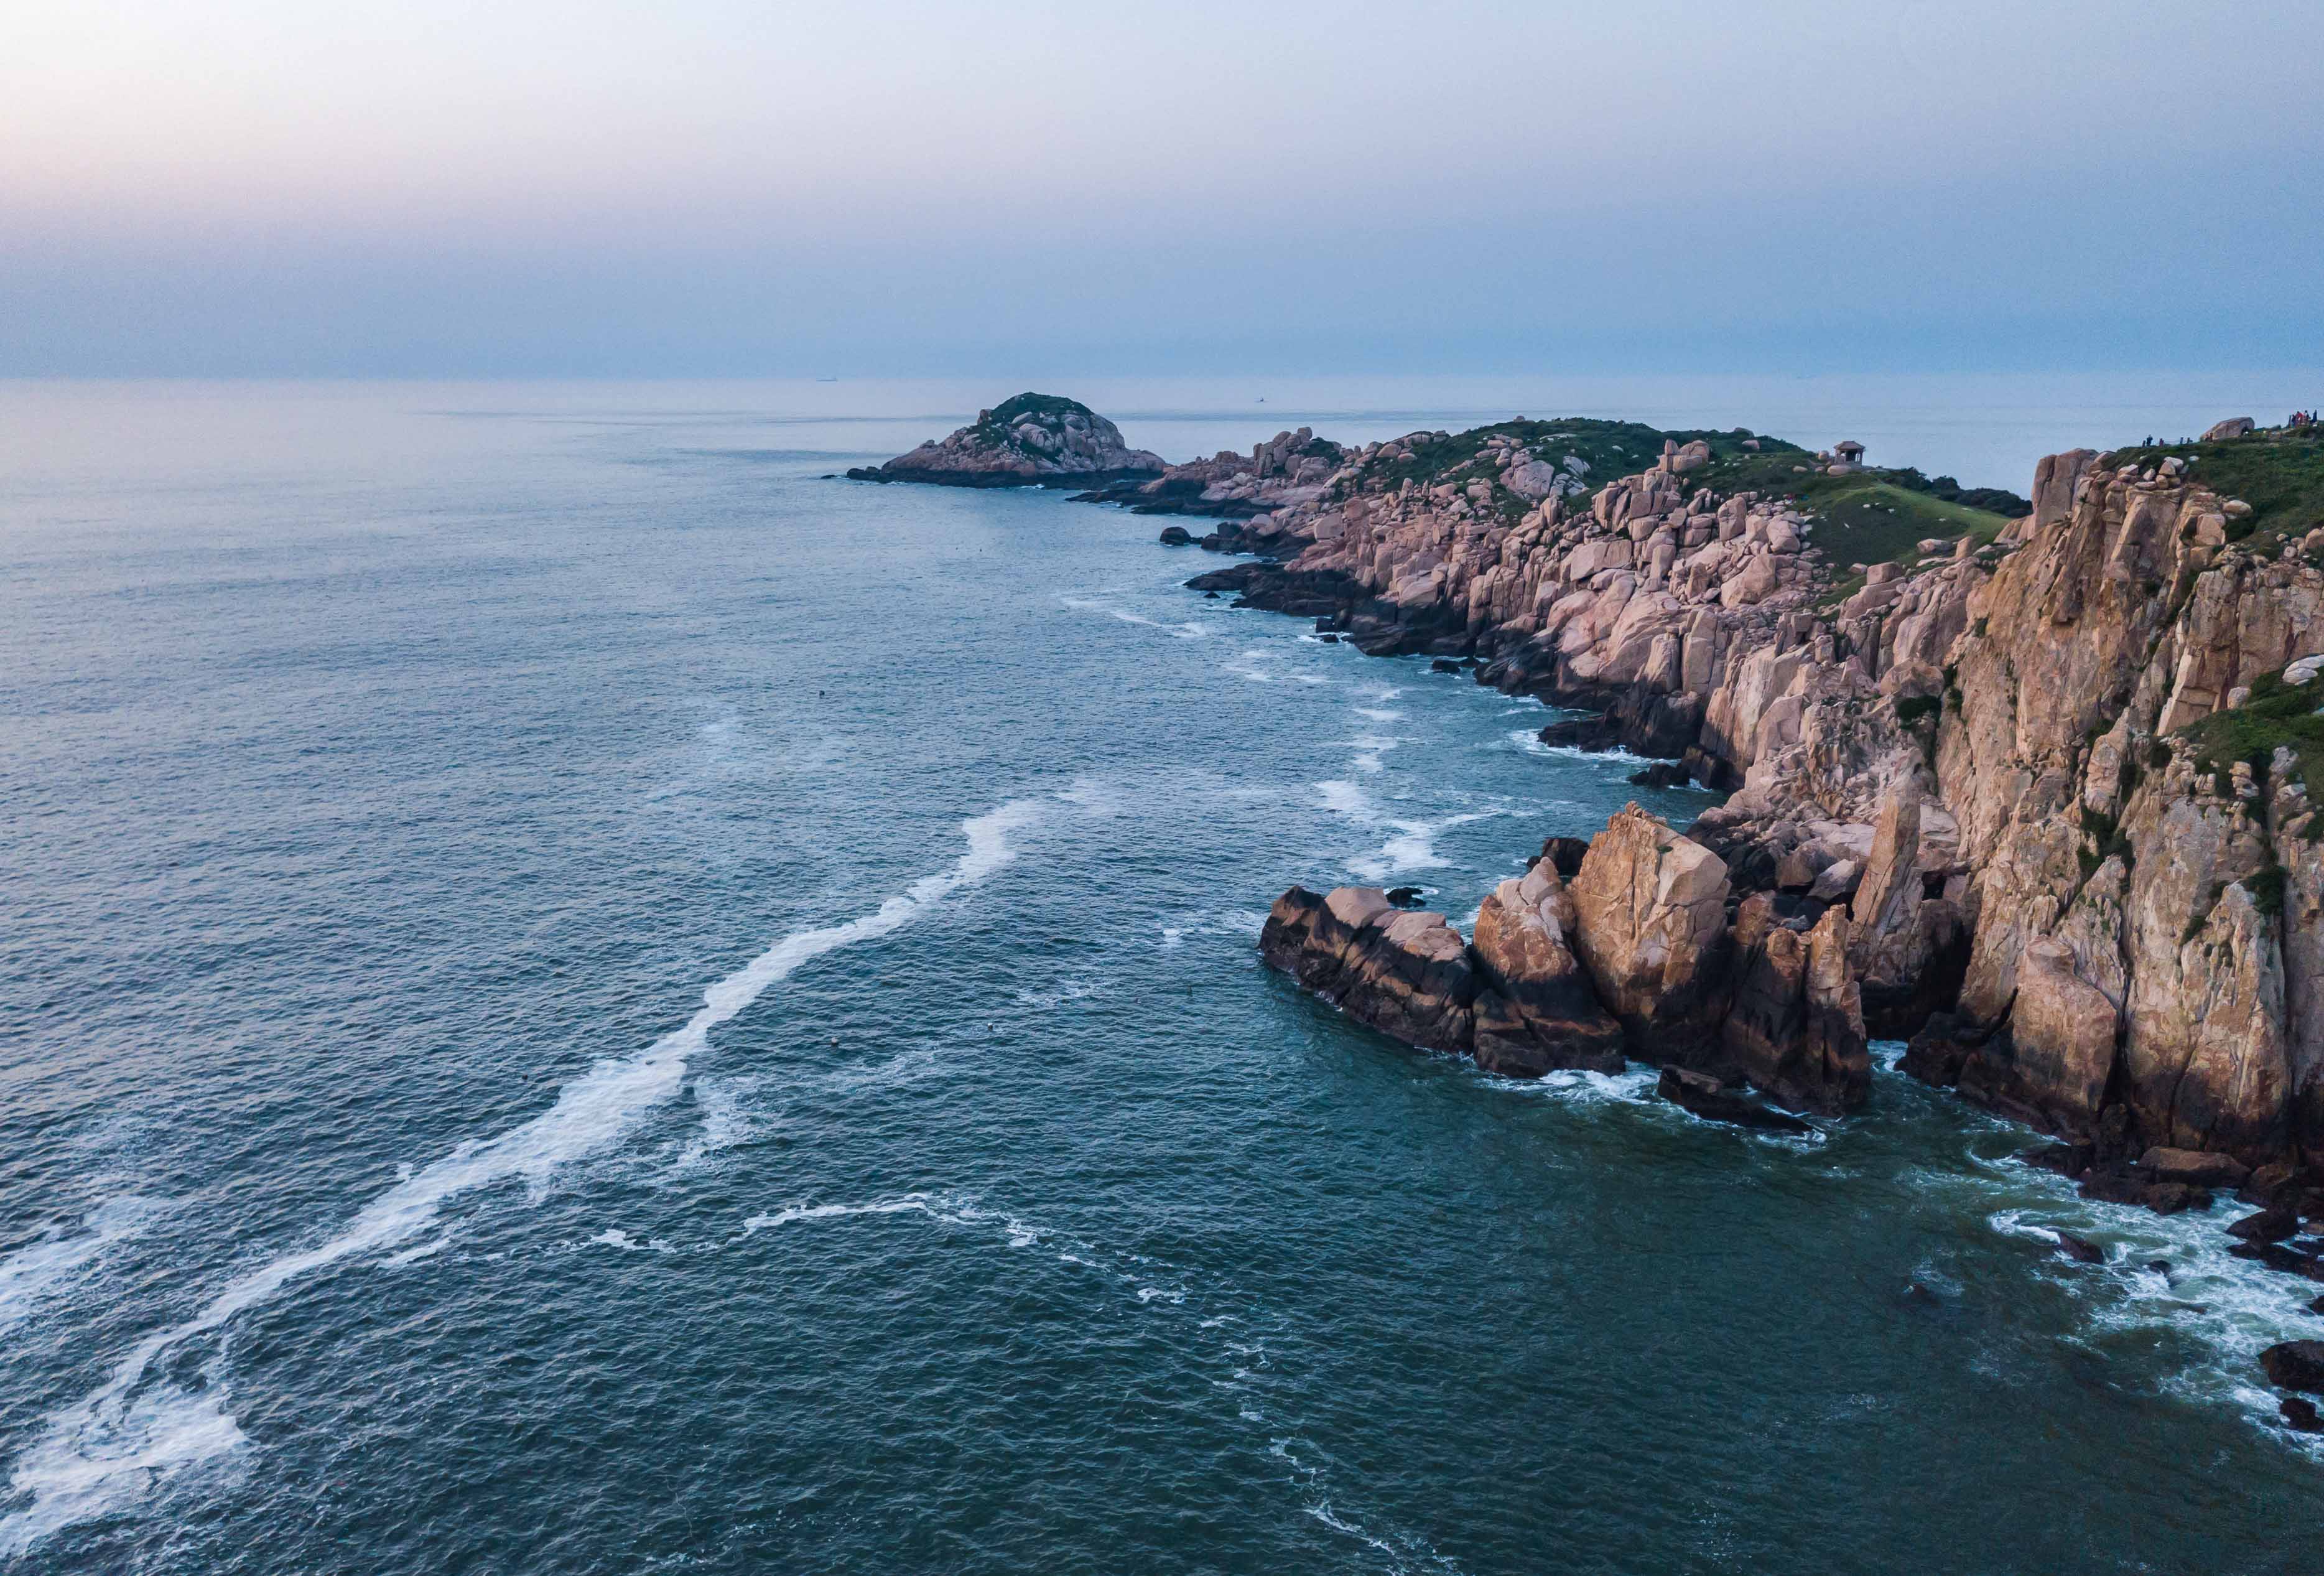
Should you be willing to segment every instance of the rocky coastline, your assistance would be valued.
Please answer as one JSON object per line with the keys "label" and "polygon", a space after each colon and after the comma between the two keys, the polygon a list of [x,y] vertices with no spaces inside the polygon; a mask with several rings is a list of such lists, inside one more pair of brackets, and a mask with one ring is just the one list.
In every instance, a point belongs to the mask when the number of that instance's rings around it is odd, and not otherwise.
{"label": "rocky coastline", "polygon": [[1294,616],[1375,655],[1425,654],[1498,689],[1589,714],[1544,729],[1552,742],[1629,750],[1728,796],[1682,834],[1632,805],[1586,843],[1563,838],[1482,900],[1471,938],[1371,889],[1288,889],[1259,940],[1268,962],[1384,1033],[1516,1077],[1639,1061],[1665,1069],[1664,1093],[1716,1119],[1770,1126],[1858,1110],[1868,1095],[1870,1038],[1909,1039],[1904,1071],[2055,1137],[2027,1158],[2075,1179],[2088,1196],[2173,1212],[2237,1195],[2259,1212],[2235,1225],[2241,1255],[2313,1281],[2324,1279],[2324,834],[2307,786],[2324,745],[2324,446],[2314,430],[2231,422],[2183,444],[2045,457],[2025,498],[1865,465],[1857,445],[1815,453],[1752,432],[1679,432],[1579,419],[1427,433],[1348,448],[1300,432],[1082,494],[1140,512],[1214,519],[1204,536],[1174,526],[1163,539],[1250,556],[1187,584]]}

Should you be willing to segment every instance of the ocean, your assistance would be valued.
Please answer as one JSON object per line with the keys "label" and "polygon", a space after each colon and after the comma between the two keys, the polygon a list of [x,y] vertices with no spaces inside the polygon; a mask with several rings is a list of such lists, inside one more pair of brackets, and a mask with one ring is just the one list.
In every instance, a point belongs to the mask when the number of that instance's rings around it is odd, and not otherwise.
{"label": "ocean", "polygon": [[[1159,521],[1043,493],[874,486],[829,477],[941,434],[1021,384],[0,384],[0,1571],[52,1572],[2286,1571],[2313,1570],[2319,1450],[2279,1428],[2255,1351],[2323,1329],[2304,1284],[2227,1258],[2223,1221],[2096,1205],[2009,1157],[2034,1136],[1884,1070],[1868,1113],[1792,1139],[1710,1126],[1655,1100],[1646,1071],[1514,1083],[1385,1041],[1270,974],[1253,947],[1268,904],[1289,884],[1417,884],[1458,924],[1549,834],[1587,835],[1633,798],[1683,824],[1711,795],[1631,787],[1632,760],[1541,746],[1545,709],[1182,588],[1217,558],[1155,544]],[[1172,459],[1311,426],[1340,439],[1575,412],[1760,429],[2023,492],[2035,456],[2313,404],[2312,379],[1105,381],[1063,386]],[[2060,1254],[2061,1229],[2107,1249],[2098,1267]]]}

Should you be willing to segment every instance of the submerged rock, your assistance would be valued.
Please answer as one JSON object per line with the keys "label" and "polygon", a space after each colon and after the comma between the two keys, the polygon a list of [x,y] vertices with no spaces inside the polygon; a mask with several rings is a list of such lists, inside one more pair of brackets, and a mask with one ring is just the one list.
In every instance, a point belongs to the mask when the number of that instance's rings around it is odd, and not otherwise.
{"label": "submerged rock", "polygon": [[2258,1362],[2270,1382],[2282,1388],[2324,1394],[2324,1341],[2297,1340],[2272,1345],[2260,1353]]}
{"label": "submerged rock", "polygon": [[1712,1075],[1674,1066],[1665,1066],[1657,1083],[1656,1094],[1706,1120],[1757,1129],[1803,1135],[1814,1131],[1811,1125],[1800,1119],[1772,1109],[1745,1094],[1730,1089]]}

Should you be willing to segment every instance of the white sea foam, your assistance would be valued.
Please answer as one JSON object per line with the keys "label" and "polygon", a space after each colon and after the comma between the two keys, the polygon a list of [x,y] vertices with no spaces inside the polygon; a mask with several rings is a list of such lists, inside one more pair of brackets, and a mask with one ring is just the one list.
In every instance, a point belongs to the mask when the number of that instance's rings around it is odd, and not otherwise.
{"label": "white sea foam", "polygon": [[310,1249],[277,1258],[235,1278],[189,1318],[144,1336],[115,1367],[106,1382],[85,1398],[52,1415],[43,1433],[19,1455],[13,1472],[14,1493],[30,1502],[0,1521],[0,1554],[12,1554],[74,1522],[124,1512],[179,1471],[237,1447],[244,1437],[223,1405],[223,1384],[191,1392],[153,1373],[157,1360],[269,1300],[290,1282],[342,1261],[383,1252],[428,1230],[447,1201],[464,1193],[519,1177],[539,1184],[557,1169],[612,1147],[681,1086],[689,1059],[706,1046],[708,1035],[807,961],[841,947],[890,935],[951,893],[986,878],[1015,858],[1007,836],[1041,816],[1038,801],[1013,801],[963,825],[970,850],[948,869],[921,880],[862,918],[786,935],[735,972],[710,986],[694,1017],[632,1057],[604,1060],[562,1088],[549,1111],[495,1138],[466,1143],[373,1200],[336,1235]]}
{"label": "white sea foam", "polygon": [[169,1207],[161,1201],[132,1195],[111,1200],[88,1213],[78,1233],[53,1232],[0,1258],[0,1332],[14,1326],[67,1287],[112,1244],[141,1232]]}
{"label": "white sea foam", "polygon": [[1084,1000],[1095,994],[1102,988],[1100,982],[1080,980],[1069,980],[1046,990],[1019,989],[1016,993],[1016,1000],[1019,1005],[1041,1010],[1053,1010],[1068,1003]]}
{"label": "white sea foam", "polygon": [[1507,733],[1504,738],[1512,746],[1525,753],[1560,760],[1602,763],[1608,766],[1633,770],[1648,763],[1647,760],[1619,747],[1600,751],[1585,751],[1576,747],[1545,743],[1535,730],[1518,729]]}
{"label": "white sea foam", "polygon": [[658,1238],[641,1242],[622,1229],[610,1228],[589,1240],[593,1244],[609,1247],[624,1251],[650,1251],[666,1253],[672,1251],[669,1244]]}
{"label": "white sea foam", "polygon": [[1371,721],[1386,723],[1404,720],[1406,714],[1384,707],[1355,707],[1356,714]]}

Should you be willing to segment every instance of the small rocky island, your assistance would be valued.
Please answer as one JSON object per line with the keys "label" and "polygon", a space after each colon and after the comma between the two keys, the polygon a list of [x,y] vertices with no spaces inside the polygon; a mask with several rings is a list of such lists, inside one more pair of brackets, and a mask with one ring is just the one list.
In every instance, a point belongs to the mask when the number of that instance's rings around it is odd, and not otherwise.
{"label": "small rocky island", "polygon": [[913,482],[967,487],[1064,485],[1084,487],[1158,479],[1167,466],[1157,455],[1128,447],[1116,424],[1071,399],[1026,392],[981,412],[974,422],[874,468],[859,466],[846,473],[850,479],[876,482]]}
{"label": "small rocky island", "polygon": [[[1416,433],[1351,448],[1298,433],[1083,494],[1144,512],[1211,517],[1205,534],[1171,525],[1162,540],[1250,556],[1187,584],[1292,615],[1372,655],[1428,654],[1436,668],[1588,714],[1545,726],[1547,742],[1655,757],[1652,782],[1694,781],[1729,795],[1681,834],[1633,805],[1587,842],[1562,835],[1481,901],[1472,937],[1372,888],[1286,890],[1259,938],[1268,963],[1395,1038],[1519,1077],[1643,1062],[1664,1069],[1663,1093],[1710,1118],[1805,1130],[1794,1111],[1838,1117],[1868,1099],[1870,1037],[1909,1039],[1904,1071],[2056,1137],[2027,1157],[2101,1199],[2173,1212],[2236,1195],[2258,1210],[2232,1227],[2237,1256],[2324,1283],[2324,817],[2309,791],[2324,767],[2324,431],[2225,421],[2194,440],[2043,458],[2027,498],[1871,464],[1853,442],[1814,452],[1748,430],[1666,432],[1632,423],[1573,419]],[[2324,1349],[2271,1351],[2270,1377],[2324,1394]],[[2323,1425],[2296,1397],[2284,1409],[2292,1426]]]}

